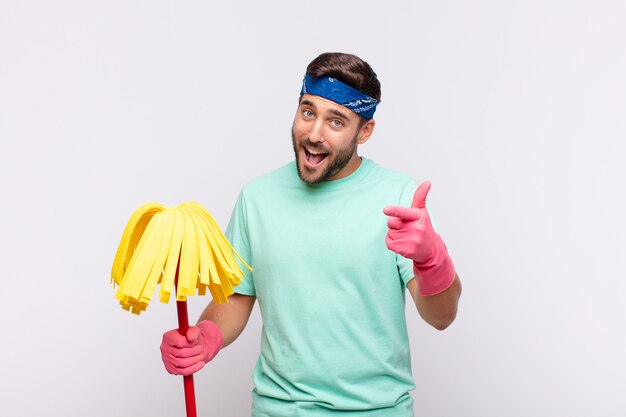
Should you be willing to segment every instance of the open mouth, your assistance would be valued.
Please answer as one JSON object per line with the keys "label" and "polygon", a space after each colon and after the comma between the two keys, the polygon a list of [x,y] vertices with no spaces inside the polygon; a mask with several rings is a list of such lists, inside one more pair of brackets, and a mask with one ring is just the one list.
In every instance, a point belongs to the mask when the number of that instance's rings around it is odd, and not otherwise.
{"label": "open mouth", "polygon": [[307,164],[311,166],[311,167],[315,167],[321,164],[324,159],[328,156],[328,153],[308,149],[308,148],[304,147],[305,156]]}

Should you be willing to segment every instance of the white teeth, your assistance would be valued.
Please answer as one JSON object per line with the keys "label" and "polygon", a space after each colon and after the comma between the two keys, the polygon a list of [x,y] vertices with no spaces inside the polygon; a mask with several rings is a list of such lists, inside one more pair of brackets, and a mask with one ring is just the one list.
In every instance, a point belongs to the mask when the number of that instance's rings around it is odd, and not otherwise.
{"label": "white teeth", "polygon": [[326,152],[319,152],[312,150],[307,147],[305,147],[307,151],[313,155],[317,155],[326,154]]}

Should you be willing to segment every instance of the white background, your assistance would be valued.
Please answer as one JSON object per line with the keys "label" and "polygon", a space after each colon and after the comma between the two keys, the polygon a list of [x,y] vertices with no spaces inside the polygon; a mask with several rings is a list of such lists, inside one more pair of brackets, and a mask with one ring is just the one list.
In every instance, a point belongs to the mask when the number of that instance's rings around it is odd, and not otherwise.
{"label": "white background", "polygon": [[[1,272],[0,416],[160,416],[184,414],[182,380],[163,371],[158,348],[162,332],[176,325],[175,305],[153,302],[140,318],[120,310],[109,282],[111,263],[127,218],[141,203],[154,200],[170,206],[192,199],[206,206],[224,228],[242,184],[293,159],[289,133],[305,66],[322,51],[357,53],[372,65],[382,82],[383,95],[374,136],[359,152],[383,165],[434,182],[428,199],[464,285],[459,315],[452,327],[440,333],[419,320],[412,305],[407,305],[416,388],[414,392],[416,416],[626,416],[625,254],[626,56],[626,3],[619,1],[464,1],[410,2],[319,1],[311,2],[123,1],[0,1],[0,240]],[[243,336],[196,376],[199,416],[249,416],[252,368],[258,352],[261,323],[256,310]],[[209,298],[192,298],[188,304],[194,321]]]}

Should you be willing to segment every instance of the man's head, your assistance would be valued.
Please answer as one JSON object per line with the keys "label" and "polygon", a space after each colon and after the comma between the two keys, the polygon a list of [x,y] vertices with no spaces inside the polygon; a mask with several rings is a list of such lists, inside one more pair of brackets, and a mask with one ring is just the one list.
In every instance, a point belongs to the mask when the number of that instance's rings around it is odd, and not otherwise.
{"label": "man's head", "polygon": [[374,127],[373,113],[381,97],[380,84],[375,73],[367,63],[354,55],[339,53],[324,53],[316,58],[308,65],[301,95],[292,128],[292,138],[299,176],[304,182],[313,183],[342,178],[349,175],[357,169],[360,163],[360,159],[357,154],[357,145],[366,142],[372,134]]}

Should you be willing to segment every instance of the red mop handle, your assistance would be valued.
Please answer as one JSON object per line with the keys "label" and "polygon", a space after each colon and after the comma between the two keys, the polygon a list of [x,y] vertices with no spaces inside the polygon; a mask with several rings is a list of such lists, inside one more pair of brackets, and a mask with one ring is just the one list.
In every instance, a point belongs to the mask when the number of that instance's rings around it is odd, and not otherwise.
{"label": "red mop handle", "polygon": [[[184,386],[186,409],[186,413],[187,417],[195,417],[197,416],[196,412],[195,395],[193,375],[184,376]],[[186,333],[189,326],[188,321],[188,313],[186,301],[176,301],[177,306],[179,333],[184,336]]]}
{"label": "red mop handle", "polygon": [[[186,410],[187,417],[197,417],[195,399],[195,395],[193,375],[184,376],[184,386]],[[180,335],[185,336],[189,326],[188,319],[187,301],[176,301],[177,307],[178,326],[179,326],[178,330]],[[177,267],[175,278],[175,288],[178,289],[178,271],[180,264]]]}

